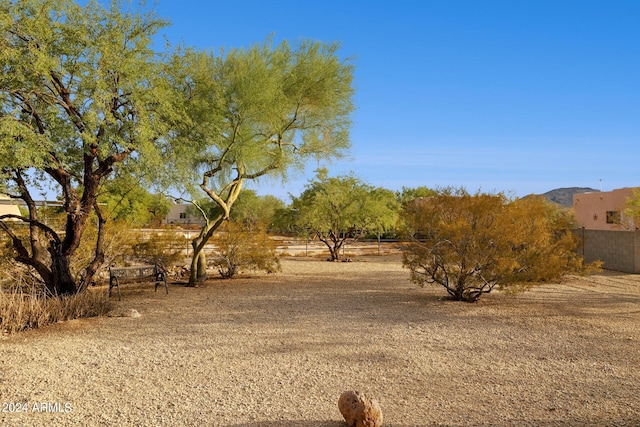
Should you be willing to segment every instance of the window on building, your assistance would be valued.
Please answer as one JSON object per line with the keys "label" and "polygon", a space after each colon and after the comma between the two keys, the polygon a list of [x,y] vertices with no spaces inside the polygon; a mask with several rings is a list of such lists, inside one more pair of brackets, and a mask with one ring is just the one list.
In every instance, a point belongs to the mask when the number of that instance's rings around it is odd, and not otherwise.
{"label": "window on building", "polygon": [[182,219],[186,219],[187,217],[187,216],[186,212],[181,212],[179,216],[181,220]]}
{"label": "window on building", "polygon": [[606,214],[606,223],[609,224],[620,224],[621,220],[621,212],[619,211],[607,211]]}

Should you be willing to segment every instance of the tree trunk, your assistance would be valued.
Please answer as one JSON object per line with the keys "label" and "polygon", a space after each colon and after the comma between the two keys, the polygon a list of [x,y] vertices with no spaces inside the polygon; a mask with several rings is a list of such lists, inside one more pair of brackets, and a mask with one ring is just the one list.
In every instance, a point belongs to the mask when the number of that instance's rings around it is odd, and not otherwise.
{"label": "tree trunk", "polygon": [[188,286],[193,287],[201,286],[207,279],[206,267],[207,269],[206,255],[204,249],[206,244],[216,230],[222,223],[225,220],[221,217],[216,221],[205,225],[198,236],[192,240],[193,256],[191,261],[190,274]]}
{"label": "tree trunk", "polygon": [[329,243],[328,246],[330,253],[331,259],[329,260],[335,262],[340,260],[340,249],[342,245],[338,244],[331,245]]}
{"label": "tree trunk", "polygon": [[[201,184],[201,188],[219,205],[223,212],[214,219],[210,221],[208,220],[201,230],[198,236],[191,242],[194,250],[191,266],[190,276],[188,285],[195,287],[205,282],[207,278],[206,267],[207,267],[204,247],[214,233],[229,217],[230,209],[241,191],[244,178],[237,178],[229,187],[229,194],[226,201],[219,195],[210,190],[206,186],[206,180],[209,178],[205,176],[205,181]],[[240,169],[238,172],[241,175]]]}
{"label": "tree trunk", "polygon": [[77,292],[78,288],[70,269],[70,258],[63,255],[56,255],[52,254],[51,273],[51,281],[45,285],[50,293],[50,296],[61,296],[73,294]]}
{"label": "tree trunk", "polygon": [[206,269],[207,265],[206,260],[206,256],[204,250],[204,245],[200,246],[195,243],[194,240],[193,246],[194,250],[194,254],[191,263],[189,283],[188,285],[192,287],[197,287],[204,283],[207,279],[207,274]]}
{"label": "tree trunk", "polygon": [[330,261],[335,262],[340,260],[340,250],[344,242],[344,240],[334,238],[325,236],[320,234],[316,234],[319,240],[326,245],[330,253]]}

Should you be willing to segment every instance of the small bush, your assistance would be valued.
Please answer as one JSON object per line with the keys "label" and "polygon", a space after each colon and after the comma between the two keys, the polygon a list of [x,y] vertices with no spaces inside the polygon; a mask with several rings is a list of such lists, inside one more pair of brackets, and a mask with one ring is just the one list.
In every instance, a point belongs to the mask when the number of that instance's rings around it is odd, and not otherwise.
{"label": "small bush", "polygon": [[146,238],[141,235],[136,239],[138,243],[133,244],[131,258],[137,261],[159,266],[165,270],[178,264],[183,261],[184,253],[184,239],[181,234],[172,232],[166,232],[164,233],[154,233]]}
{"label": "small bush", "polygon": [[217,248],[213,264],[218,270],[222,278],[231,278],[242,269],[265,271],[269,273],[280,271],[280,261],[276,251],[277,244],[267,236],[265,227],[261,224],[246,225],[232,220],[226,224],[225,231],[214,236],[213,242]]}
{"label": "small bush", "polygon": [[72,319],[105,315],[110,312],[113,306],[105,292],[89,289],[79,294],[58,298],[48,298],[43,293],[35,291],[27,292],[19,288],[8,291],[0,291],[0,332],[10,334],[51,324]]}

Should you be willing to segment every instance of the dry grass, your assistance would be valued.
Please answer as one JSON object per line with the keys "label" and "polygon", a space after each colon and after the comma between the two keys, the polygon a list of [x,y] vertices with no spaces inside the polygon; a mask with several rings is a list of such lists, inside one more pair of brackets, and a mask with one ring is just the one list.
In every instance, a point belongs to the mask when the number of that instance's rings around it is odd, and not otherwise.
{"label": "dry grass", "polygon": [[0,292],[0,333],[9,334],[40,327],[46,325],[77,318],[101,316],[106,314],[112,309],[112,304],[104,291],[87,290],[83,293],[61,298],[48,298],[41,293],[36,291],[27,292],[18,288],[5,292]]}

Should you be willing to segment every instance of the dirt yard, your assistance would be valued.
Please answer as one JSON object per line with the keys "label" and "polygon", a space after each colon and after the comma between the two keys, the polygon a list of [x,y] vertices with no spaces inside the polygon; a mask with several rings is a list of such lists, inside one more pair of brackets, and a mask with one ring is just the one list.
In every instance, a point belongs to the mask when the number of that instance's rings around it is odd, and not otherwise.
{"label": "dirt yard", "polygon": [[[125,285],[114,317],[73,321],[0,339],[0,393],[2,404],[0,426],[161,426],[336,427],[345,426],[336,405],[340,393],[353,388],[379,399],[388,426],[640,426],[640,276],[608,273],[540,287],[516,297],[494,292],[473,305],[448,301],[442,288],[419,288],[409,282],[397,256],[368,257],[349,263],[328,263],[318,259],[290,258],[283,262],[283,272],[273,275],[256,274],[226,281],[213,279],[200,289],[171,284],[169,295],[154,293],[152,284]],[[141,317],[125,317],[129,309],[136,309]]]}

